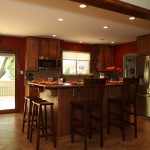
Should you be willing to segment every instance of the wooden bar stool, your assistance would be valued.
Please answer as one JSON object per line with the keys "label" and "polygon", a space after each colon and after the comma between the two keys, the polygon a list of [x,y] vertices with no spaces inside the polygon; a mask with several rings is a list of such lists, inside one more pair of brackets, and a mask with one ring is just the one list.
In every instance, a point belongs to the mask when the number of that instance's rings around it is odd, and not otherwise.
{"label": "wooden bar stool", "polygon": [[25,97],[24,108],[23,117],[22,128],[22,132],[24,132],[25,123],[27,122],[27,139],[29,139],[29,130],[31,123],[31,113],[32,105],[32,101],[41,101],[42,99],[37,97],[33,97],[27,96]]}
{"label": "wooden bar stool", "polygon": [[[54,116],[53,107],[54,103],[49,102],[45,100],[41,100],[43,101],[32,101],[32,115],[30,136],[30,141],[31,143],[32,139],[33,130],[35,130],[33,122],[34,122],[34,118],[36,117],[35,113],[37,109],[37,135],[36,150],[39,150],[40,141],[40,137],[45,137],[46,141],[49,135],[52,135],[53,139],[54,147],[56,147],[56,142],[55,127]],[[47,120],[49,120],[47,115],[48,109],[48,105],[50,108],[50,121],[51,119],[50,131],[48,125]],[[42,135],[41,133],[40,131],[42,131]]]}
{"label": "wooden bar stool", "polygon": [[103,79],[84,79],[84,84],[83,93],[81,97],[81,99],[79,95],[79,99],[76,95],[71,102],[71,142],[74,143],[74,138],[75,134],[78,134],[82,136],[83,137],[84,145],[84,150],[87,150],[87,145],[88,145],[87,141],[88,137],[90,140],[92,137],[92,133],[94,132],[98,133],[100,138],[99,141],[101,147],[103,147],[103,103],[104,96],[105,90],[105,86],[106,80],[105,78]]}
{"label": "wooden bar stool", "polygon": [[[136,109],[137,93],[139,85],[139,78],[123,78],[123,84],[121,88],[120,94],[118,97],[118,95],[111,97],[108,98],[107,105],[107,133],[110,134],[110,127],[113,126],[118,127],[121,129],[122,135],[122,139],[125,140],[125,129],[127,126],[133,126],[134,128],[134,136],[137,137],[137,113]],[[121,111],[117,112],[113,109],[113,106],[117,107],[115,108],[120,108],[119,110]]]}

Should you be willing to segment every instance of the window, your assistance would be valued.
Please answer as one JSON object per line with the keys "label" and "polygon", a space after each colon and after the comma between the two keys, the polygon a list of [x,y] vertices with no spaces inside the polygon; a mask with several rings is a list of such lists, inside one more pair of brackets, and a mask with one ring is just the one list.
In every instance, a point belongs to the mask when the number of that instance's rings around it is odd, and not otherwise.
{"label": "window", "polygon": [[86,52],[81,52],[67,51],[63,51],[63,57],[62,55],[63,61],[63,74],[68,75],[84,74],[88,74],[90,71],[90,53]]}

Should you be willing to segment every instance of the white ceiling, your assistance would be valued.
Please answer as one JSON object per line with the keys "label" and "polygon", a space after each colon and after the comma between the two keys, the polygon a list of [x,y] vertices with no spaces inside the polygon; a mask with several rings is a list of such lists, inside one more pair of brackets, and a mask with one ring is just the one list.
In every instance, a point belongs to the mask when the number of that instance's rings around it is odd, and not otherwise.
{"label": "white ceiling", "polygon": [[[133,21],[129,21],[129,16],[106,10],[90,6],[85,9],[81,9],[78,7],[78,3],[67,0],[0,0],[0,34],[2,35],[19,36],[23,37],[28,36],[49,37],[53,34],[56,34],[58,36],[56,38],[66,41],[78,43],[78,42],[83,41],[83,43],[96,44],[110,44],[113,40],[117,44],[125,43],[135,41],[137,36],[146,34],[150,34],[150,21],[138,18]],[[57,20],[60,16],[66,19],[62,23]],[[109,29],[105,30],[101,28],[105,25],[109,26]],[[149,5],[145,5],[150,7],[150,0],[142,0],[143,2],[145,1],[149,2]],[[140,0],[133,0],[136,1],[142,1]]]}
{"label": "white ceiling", "polygon": [[119,0],[121,1],[135,5],[141,7],[148,9],[150,9],[150,0]]}

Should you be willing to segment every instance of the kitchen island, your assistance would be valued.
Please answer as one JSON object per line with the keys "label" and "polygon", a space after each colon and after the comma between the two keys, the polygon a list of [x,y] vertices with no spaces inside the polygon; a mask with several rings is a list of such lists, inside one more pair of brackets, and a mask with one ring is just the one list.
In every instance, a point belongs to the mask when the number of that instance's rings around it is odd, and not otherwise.
{"label": "kitchen island", "polygon": [[[82,84],[58,84],[50,85],[40,84],[29,82],[29,85],[31,85],[39,88],[40,90],[40,97],[43,99],[54,103],[54,107],[55,121],[56,128],[57,142],[59,143],[66,142],[70,142],[70,103],[74,96],[78,96],[82,97],[82,92],[84,85]],[[104,112],[104,127],[106,127],[107,117],[107,97],[112,95],[113,93],[114,95],[114,89],[116,92],[116,87],[118,87],[123,84],[116,82],[118,83],[110,83],[106,84],[106,87],[104,99],[104,108],[103,106]]]}

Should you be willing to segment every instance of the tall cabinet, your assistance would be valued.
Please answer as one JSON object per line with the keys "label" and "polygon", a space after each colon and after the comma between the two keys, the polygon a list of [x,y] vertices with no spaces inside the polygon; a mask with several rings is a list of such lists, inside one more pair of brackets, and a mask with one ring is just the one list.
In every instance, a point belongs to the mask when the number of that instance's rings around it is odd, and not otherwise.
{"label": "tall cabinet", "polygon": [[26,39],[26,43],[25,58],[25,71],[37,71],[38,69],[38,61],[39,51],[38,42],[38,38],[34,37],[27,37]]}

